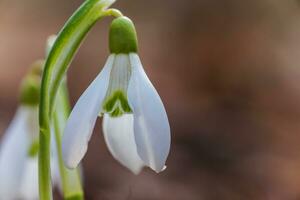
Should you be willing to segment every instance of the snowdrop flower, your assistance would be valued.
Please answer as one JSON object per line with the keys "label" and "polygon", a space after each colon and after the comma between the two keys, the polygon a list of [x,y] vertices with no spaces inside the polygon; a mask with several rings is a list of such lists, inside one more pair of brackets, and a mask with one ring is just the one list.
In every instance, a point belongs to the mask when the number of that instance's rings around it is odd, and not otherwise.
{"label": "snowdrop flower", "polygon": [[[14,200],[15,199],[38,199],[38,186],[37,161],[37,157],[31,157],[28,152],[30,146],[34,140],[34,138],[38,132],[38,123],[32,123],[28,120],[33,117],[37,117],[36,109],[28,106],[22,105],[18,110],[12,122],[7,130],[3,136],[0,148],[0,199]],[[30,132],[34,129],[37,130],[34,132]]]}
{"label": "snowdrop flower", "polygon": [[131,20],[126,17],[120,17],[113,20],[110,28],[109,41],[111,54],[101,72],[95,79],[81,96],[72,111],[66,126],[62,144],[64,161],[66,166],[70,168],[75,168],[83,157],[87,150],[88,143],[90,139],[98,116],[103,116],[103,130],[105,141],[113,157],[130,170],[137,175],[143,167],[147,166],[158,172],[162,171],[165,167],[165,163],[170,150],[170,128],[166,112],[162,102],[158,94],[145,73],[137,52],[137,39],[135,29]]}
{"label": "snowdrop flower", "polygon": [[40,67],[42,64],[39,60],[34,66],[32,71],[24,80],[21,88],[20,105],[11,123],[2,138],[0,145],[0,199],[11,200],[35,200],[39,199],[38,186],[38,160],[37,156],[38,150],[38,136],[39,132],[38,117],[39,88],[40,78]]}

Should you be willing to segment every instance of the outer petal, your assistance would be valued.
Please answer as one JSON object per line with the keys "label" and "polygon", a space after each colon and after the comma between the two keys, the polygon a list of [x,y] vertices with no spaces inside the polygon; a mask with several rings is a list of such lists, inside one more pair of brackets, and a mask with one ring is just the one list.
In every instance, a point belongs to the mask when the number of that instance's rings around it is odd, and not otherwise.
{"label": "outer petal", "polygon": [[34,141],[38,140],[39,134],[39,124],[38,111],[38,107],[26,107],[28,113],[26,118],[27,122],[28,132],[27,135],[28,133],[31,142]]}
{"label": "outer petal", "polygon": [[27,120],[28,114],[28,108],[24,107],[20,107],[17,112],[9,127],[5,133],[2,139],[0,149],[0,199],[7,199],[5,200],[15,199],[18,194],[15,189],[20,187],[20,178],[23,173],[25,162],[26,162],[29,143]]}
{"label": "outer petal", "polygon": [[128,94],[128,100],[134,114],[134,131],[138,154],[144,162],[147,165],[157,172],[162,171],[165,167],[165,162],[169,153],[170,145],[170,128],[166,112],[162,102],[158,94],[145,73],[139,58],[137,54],[130,54],[130,60],[132,67],[132,76],[129,83]]}
{"label": "outer petal", "polygon": [[19,198],[17,199],[28,200],[37,200],[39,199],[38,180],[38,158],[36,157],[34,158],[28,158],[24,167],[24,171],[23,176],[19,180],[21,184],[19,190],[20,188],[19,194]]}
{"label": "outer petal", "polygon": [[86,152],[89,140],[93,131],[94,126],[102,105],[102,102],[105,96],[109,81],[110,72],[115,56],[111,55],[108,59],[102,71],[101,72],[81,96],[73,109],[67,122],[63,137],[62,144],[63,158],[66,166],[70,168],[75,168],[81,160]]}
{"label": "outer petal", "polygon": [[120,117],[116,117],[112,118],[107,114],[105,114],[103,120],[103,127],[104,137],[107,145],[113,157],[117,160],[123,165],[132,171],[133,173],[138,174],[143,166],[143,163],[139,156],[138,157],[135,141],[133,129],[133,114],[125,114]]}

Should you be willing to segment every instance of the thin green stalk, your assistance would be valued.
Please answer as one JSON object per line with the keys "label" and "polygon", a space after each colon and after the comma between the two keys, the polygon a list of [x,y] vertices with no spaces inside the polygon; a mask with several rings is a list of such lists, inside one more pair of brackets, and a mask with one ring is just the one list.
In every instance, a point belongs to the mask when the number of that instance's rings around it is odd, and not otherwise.
{"label": "thin green stalk", "polygon": [[80,174],[78,169],[71,170],[66,168],[64,165],[62,155],[61,139],[63,130],[70,112],[70,107],[69,103],[68,94],[65,81],[60,87],[58,92],[56,108],[54,112],[54,125],[55,137],[57,149],[57,156],[60,173],[61,177],[64,200],[68,200],[73,199],[82,200],[84,199],[84,195],[81,184]]}
{"label": "thin green stalk", "polygon": [[59,34],[46,60],[42,80],[39,113],[40,137],[39,162],[39,182],[40,200],[52,200],[52,193],[50,167],[50,128],[52,113],[54,109],[54,102],[59,86],[70,63],[85,36],[91,28],[101,17],[109,15],[115,15],[115,12],[107,13],[105,9],[111,5],[116,0],[86,0],[72,16],[67,22]]}
{"label": "thin green stalk", "polygon": [[51,200],[52,198],[52,192],[50,168],[50,129],[48,125],[44,125],[44,127],[40,128],[39,145],[39,173],[39,183],[40,199],[43,200]]}

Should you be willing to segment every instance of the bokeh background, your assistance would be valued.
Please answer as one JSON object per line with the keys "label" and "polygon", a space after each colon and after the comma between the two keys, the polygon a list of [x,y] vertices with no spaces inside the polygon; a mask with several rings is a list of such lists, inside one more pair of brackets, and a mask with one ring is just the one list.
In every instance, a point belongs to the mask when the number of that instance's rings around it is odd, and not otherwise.
{"label": "bokeh background", "polygon": [[[300,200],[300,194],[300,12],[300,1],[294,0],[183,0],[131,0],[119,1],[113,6],[134,20],[139,36],[139,52],[146,71],[164,101],[169,117],[172,133],[172,145],[167,170],[159,174],[146,169],[138,176],[132,174],[113,159],[105,145],[101,129],[101,119],[99,119],[86,156],[83,160],[86,198],[88,200]],[[18,90],[21,79],[33,61],[44,56],[45,41],[48,35],[58,32],[72,12],[81,4],[83,0],[0,0],[0,133],[3,133],[13,116],[18,104]],[[69,85],[72,105],[91,81],[101,69],[108,55],[107,32],[110,19],[106,19],[96,25],[80,49],[69,71]]]}

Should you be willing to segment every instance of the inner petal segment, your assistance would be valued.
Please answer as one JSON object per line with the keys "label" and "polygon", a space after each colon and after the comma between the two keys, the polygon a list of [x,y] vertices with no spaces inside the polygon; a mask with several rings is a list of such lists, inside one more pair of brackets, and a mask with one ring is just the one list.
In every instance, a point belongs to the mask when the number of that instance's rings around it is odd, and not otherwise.
{"label": "inner petal segment", "polygon": [[131,69],[129,57],[127,54],[119,54],[115,56],[115,58],[110,75],[109,85],[107,91],[106,96],[103,102],[103,113],[107,113],[112,117],[117,117],[121,116],[126,113],[131,113],[132,111],[129,105],[127,98],[127,91],[129,82],[131,75]]}

